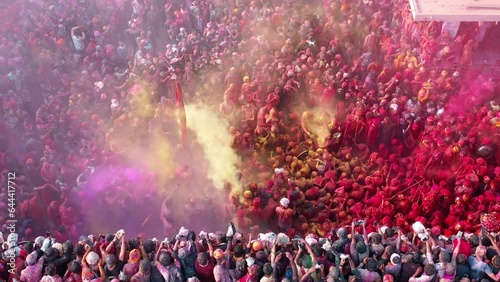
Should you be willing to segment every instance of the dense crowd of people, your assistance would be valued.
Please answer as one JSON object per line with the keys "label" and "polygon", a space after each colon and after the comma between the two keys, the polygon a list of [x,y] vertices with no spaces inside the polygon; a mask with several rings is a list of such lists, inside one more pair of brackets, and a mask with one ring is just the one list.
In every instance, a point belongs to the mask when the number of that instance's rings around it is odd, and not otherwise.
{"label": "dense crowd of people", "polygon": [[69,240],[61,244],[48,233],[46,238],[39,236],[33,241],[25,242],[18,247],[16,243],[17,237],[13,232],[7,239],[8,248],[3,252],[3,258],[9,262],[8,266],[3,261],[3,275],[4,281],[167,281],[175,282],[188,281],[356,281],[463,281],[500,281],[500,251],[496,236],[486,232],[478,235],[470,233],[459,233],[448,238],[440,234],[439,228],[433,227],[428,233],[420,221],[413,224],[414,231],[405,235],[399,228],[377,227],[378,231],[367,233],[367,221],[361,220],[331,232],[323,237],[311,233],[304,238],[297,237],[291,238],[284,233],[267,233],[242,235],[231,222],[226,233],[208,233],[202,230],[199,234],[182,227],[173,239],[166,238],[162,241],[140,237],[129,239],[123,229],[113,234],[83,237],[75,245]]}
{"label": "dense crowd of people", "polygon": [[[89,0],[72,1],[18,0],[1,11],[4,23],[0,28],[0,91],[3,117],[0,129],[0,164],[2,184],[0,224],[4,235],[3,279],[27,281],[79,281],[105,280],[134,281],[308,281],[433,281],[462,279],[499,281],[500,261],[496,235],[500,213],[500,191],[498,78],[470,70],[474,51],[488,44],[484,39],[491,24],[463,23],[457,35],[443,30],[441,22],[413,22],[407,0],[364,1],[330,0],[312,2],[297,0],[184,1],[162,0],[105,1]],[[226,234],[196,234],[183,228],[175,240],[126,239],[123,233],[87,237],[89,220],[82,214],[97,205],[116,207],[147,205],[147,197],[134,191],[126,180],[109,183],[99,200],[84,200],[87,180],[102,167],[117,167],[124,162],[131,144],[153,147],[159,135],[179,148],[197,145],[176,134],[179,108],[185,104],[207,104],[228,124],[233,148],[239,156],[238,186],[226,189],[227,219],[235,223]],[[15,188],[17,233],[8,235],[9,201],[8,185]],[[163,235],[172,237],[176,232],[163,217]],[[16,271],[9,273],[9,254],[15,254]],[[159,173],[145,170],[144,176],[152,184]],[[177,83],[181,86],[184,101],[180,101]],[[15,181],[9,181],[7,173],[15,173]]]}

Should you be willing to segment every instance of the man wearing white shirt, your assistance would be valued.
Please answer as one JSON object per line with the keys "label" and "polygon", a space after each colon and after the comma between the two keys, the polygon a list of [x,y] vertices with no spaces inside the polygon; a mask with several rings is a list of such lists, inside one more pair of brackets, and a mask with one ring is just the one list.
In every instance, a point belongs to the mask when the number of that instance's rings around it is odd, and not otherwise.
{"label": "man wearing white shirt", "polygon": [[82,53],[83,52],[85,48],[85,44],[84,42],[85,38],[85,34],[82,30],[83,27],[79,26],[78,26],[71,28],[71,35],[73,42],[75,48],[78,53]]}

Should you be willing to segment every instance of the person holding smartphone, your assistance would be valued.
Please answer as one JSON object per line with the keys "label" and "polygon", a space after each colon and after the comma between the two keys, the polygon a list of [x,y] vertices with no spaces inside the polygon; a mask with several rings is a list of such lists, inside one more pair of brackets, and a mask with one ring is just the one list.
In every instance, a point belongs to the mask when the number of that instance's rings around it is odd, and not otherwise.
{"label": "person holding smartphone", "polygon": [[[125,253],[126,249],[125,242],[125,234],[117,233],[109,244],[104,248],[105,245],[103,244],[100,245],[100,250],[105,262],[104,271],[105,269],[106,276],[110,278],[110,280],[118,277],[123,268],[125,264]],[[111,253],[112,249],[119,249],[115,247],[115,245],[120,245],[119,250],[120,250],[118,260],[115,254]]]}

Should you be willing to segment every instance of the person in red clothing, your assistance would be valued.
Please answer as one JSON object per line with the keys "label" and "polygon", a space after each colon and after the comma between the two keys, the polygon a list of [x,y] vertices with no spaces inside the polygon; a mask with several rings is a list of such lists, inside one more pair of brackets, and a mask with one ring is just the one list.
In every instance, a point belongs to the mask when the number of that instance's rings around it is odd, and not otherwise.
{"label": "person in red clothing", "polygon": [[282,198],[280,201],[280,206],[279,206],[275,209],[278,216],[278,225],[280,229],[282,232],[286,232],[291,227],[292,223],[292,216],[295,215],[295,210],[292,209],[287,206],[290,204],[290,200],[286,198]]}
{"label": "person in red clothing", "polygon": [[215,282],[214,273],[213,275],[213,270],[216,264],[216,262],[213,256],[213,252],[214,252],[212,243],[210,241],[206,241],[210,252],[202,252],[198,253],[197,258],[195,261],[195,269],[197,277],[200,281]]}

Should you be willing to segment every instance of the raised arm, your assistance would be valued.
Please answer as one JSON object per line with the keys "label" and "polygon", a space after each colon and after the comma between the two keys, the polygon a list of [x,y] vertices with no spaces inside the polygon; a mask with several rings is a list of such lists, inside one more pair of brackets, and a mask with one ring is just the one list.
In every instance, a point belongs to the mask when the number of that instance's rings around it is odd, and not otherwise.
{"label": "raised arm", "polygon": [[434,261],[433,260],[430,244],[428,240],[426,243],[426,257],[429,265],[430,264],[434,264]]}
{"label": "raised arm", "polygon": [[279,254],[274,256],[274,259],[271,260],[272,264],[273,272],[273,278],[276,280],[278,280],[277,273],[277,265],[278,263],[281,259],[283,255],[283,253],[281,253]]}
{"label": "raised arm", "polygon": [[86,251],[81,261],[82,267],[88,267],[86,260],[87,255],[90,253],[91,249],[90,247],[86,246]]}
{"label": "raised arm", "polygon": [[401,241],[402,233],[400,229],[398,229],[397,232],[398,236],[396,240],[396,249],[398,253],[400,250],[401,245]]}
{"label": "raised arm", "polygon": [[[298,270],[300,266],[299,267],[299,263],[298,260],[301,255],[303,250],[301,249],[303,248],[299,247],[299,250],[294,259],[294,263],[297,270]],[[297,271],[298,277],[300,280],[302,273]]]}
{"label": "raised arm", "polygon": [[125,260],[126,245],[125,242],[125,235],[124,233],[121,237],[121,246],[119,256],[119,260],[120,260],[124,262]]}
{"label": "raised arm", "polygon": [[[101,253],[101,257],[106,258],[109,253],[104,249],[104,244],[100,244],[99,248]],[[112,244],[110,242],[110,244],[108,246]]]}
{"label": "raised arm", "polygon": [[355,222],[353,221],[351,225],[351,236],[350,253],[351,257],[355,257],[357,254],[356,246],[355,231]]}
{"label": "raised arm", "polygon": [[318,260],[313,251],[307,242],[306,243],[304,239],[303,241],[304,243],[306,248],[312,259],[313,264],[315,264],[319,261]]}
{"label": "raised arm", "polygon": [[297,268],[295,264],[294,259],[291,253],[290,252],[286,252],[286,257],[289,259],[290,267],[292,270],[292,282],[294,282],[298,281],[297,270]]}
{"label": "raised arm", "polygon": [[364,242],[366,246],[369,246],[369,242],[366,229],[366,220],[363,220],[362,229],[363,227],[363,236]]}
{"label": "raised arm", "polygon": [[382,231],[380,226],[378,226],[377,229],[378,232],[381,236],[381,244],[384,245],[386,244],[386,242],[384,234]]}
{"label": "raised arm", "polygon": [[140,245],[139,248],[141,252],[142,258],[143,259],[148,259],[148,256],[146,251],[145,251],[143,239],[141,237],[140,241]]}
{"label": "raised arm", "polygon": [[494,237],[489,234],[489,232],[486,232],[486,236],[490,239],[491,242],[493,247],[497,253],[498,254],[500,254],[500,250],[496,241]]}
{"label": "raised arm", "polygon": [[106,281],[106,273],[104,269],[105,260],[102,257],[100,260],[99,258],[98,268],[99,266],[100,277],[101,281]]}
{"label": "raised arm", "polygon": [[307,278],[311,277],[311,276],[316,270],[316,269],[314,266],[312,267],[300,278],[299,282],[307,281]]}
{"label": "raised arm", "polygon": [[459,253],[459,251],[461,243],[461,238],[459,237],[457,237],[457,245],[453,252],[451,262],[452,265],[456,266],[456,260]]}
{"label": "raised arm", "polygon": [[[227,242],[227,246],[225,252],[225,256],[226,254],[227,258],[230,256],[230,251],[232,247],[232,242],[231,240]],[[231,259],[226,259],[224,263],[226,264],[226,268],[229,269],[230,269],[230,260]]]}
{"label": "raised arm", "polygon": [[[270,260],[273,264],[275,261],[277,256],[276,254],[276,250],[277,236],[276,236],[272,246],[271,252],[271,256]],[[281,255],[282,254],[278,255],[281,259]]]}

